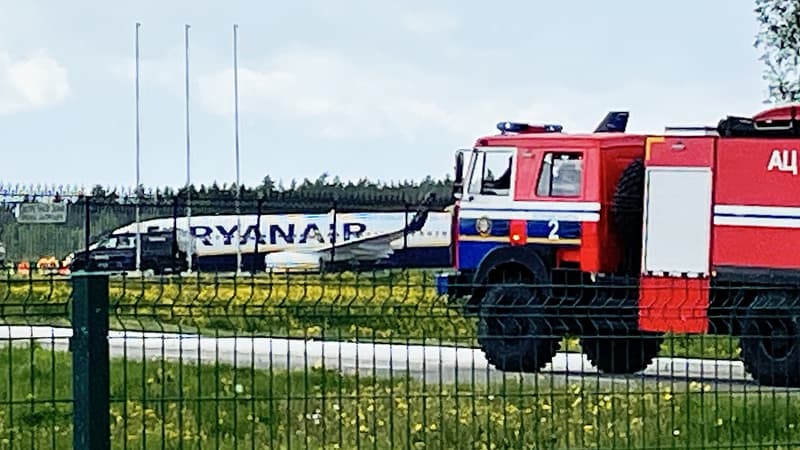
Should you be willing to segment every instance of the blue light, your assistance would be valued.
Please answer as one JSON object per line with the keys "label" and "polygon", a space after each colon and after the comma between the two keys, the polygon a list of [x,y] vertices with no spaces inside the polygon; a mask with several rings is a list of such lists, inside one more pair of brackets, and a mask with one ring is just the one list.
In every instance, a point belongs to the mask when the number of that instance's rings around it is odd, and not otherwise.
{"label": "blue light", "polygon": [[556,133],[558,132],[562,132],[563,128],[563,126],[562,125],[552,124],[548,124],[544,125],[546,133],[547,132],[552,132]]}
{"label": "blue light", "polygon": [[509,122],[501,122],[497,124],[498,131],[499,130],[502,132],[519,132],[528,126],[526,124]]}
{"label": "blue light", "polygon": [[563,126],[555,124],[531,125],[526,123],[512,122],[501,122],[497,123],[497,129],[504,133],[504,134],[509,132],[514,133],[557,133],[563,131]]}

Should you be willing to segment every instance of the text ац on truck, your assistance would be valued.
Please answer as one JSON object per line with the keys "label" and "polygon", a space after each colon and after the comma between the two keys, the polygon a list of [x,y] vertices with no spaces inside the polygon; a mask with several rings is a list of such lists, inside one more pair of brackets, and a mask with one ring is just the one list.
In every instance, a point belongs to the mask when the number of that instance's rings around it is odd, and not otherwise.
{"label": "text \u0430\u0446 on truck", "polygon": [[477,138],[473,148],[457,151],[453,237],[453,271],[438,278],[439,292],[462,304],[466,314],[477,316],[480,344],[489,362],[502,371],[535,372],[544,368],[555,354],[564,335],[578,336],[585,356],[604,373],[636,373],[647,367],[658,353],[666,333],[711,333],[738,336],[745,368],[760,385],[800,386],[800,185],[797,156],[800,134],[796,105],[772,108],[751,117],[727,116],[715,126],[666,127],[664,134],[627,134],[628,112],[610,112],[593,133],[565,134],[561,126],[499,122],[500,134]]}

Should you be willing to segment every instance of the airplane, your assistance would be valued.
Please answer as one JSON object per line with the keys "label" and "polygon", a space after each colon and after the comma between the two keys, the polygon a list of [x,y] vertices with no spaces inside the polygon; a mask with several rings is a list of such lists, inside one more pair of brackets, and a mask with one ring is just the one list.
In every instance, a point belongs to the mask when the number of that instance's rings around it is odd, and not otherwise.
{"label": "airplane", "polygon": [[[450,251],[452,218],[451,212],[429,212],[423,208],[416,212],[366,212],[340,213],[332,210],[324,214],[225,215],[206,215],[190,217],[162,217],[139,222],[139,233],[173,230],[173,226],[180,230],[190,229],[195,241],[196,268],[201,271],[231,272],[236,269],[237,246],[237,229],[241,230],[239,244],[243,270],[308,272],[384,268],[428,268],[449,267],[451,259]],[[135,222],[111,231],[111,235],[136,233],[137,227]],[[331,238],[335,227],[336,233],[335,243]]]}

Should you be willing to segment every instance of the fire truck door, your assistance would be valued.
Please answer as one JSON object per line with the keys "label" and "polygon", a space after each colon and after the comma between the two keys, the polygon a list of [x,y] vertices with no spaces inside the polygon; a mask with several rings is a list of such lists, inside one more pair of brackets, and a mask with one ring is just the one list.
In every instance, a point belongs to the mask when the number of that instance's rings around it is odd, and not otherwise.
{"label": "fire truck door", "polygon": [[705,276],[709,273],[712,202],[712,170],[707,167],[687,167],[649,166],[646,171],[644,216],[643,273],[656,275],[663,274],[676,275]]}
{"label": "fire truck door", "polygon": [[512,198],[512,191],[514,178],[513,173],[514,166],[513,162],[514,148],[486,148],[479,151],[475,154],[467,187],[462,199],[462,209],[466,209],[504,206],[508,207]]}

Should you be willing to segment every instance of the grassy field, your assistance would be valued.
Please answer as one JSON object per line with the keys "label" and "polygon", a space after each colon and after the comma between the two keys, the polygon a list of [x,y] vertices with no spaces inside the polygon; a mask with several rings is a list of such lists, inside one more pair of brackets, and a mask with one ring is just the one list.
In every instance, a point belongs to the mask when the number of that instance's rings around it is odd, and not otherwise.
{"label": "grassy field", "polygon": [[[127,362],[114,360],[111,367],[111,426],[112,448],[249,448],[298,449],[315,448],[426,449],[643,448],[727,448],[732,445],[776,445],[769,448],[797,448],[786,444],[800,445],[800,404],[797,394],[720,393],[700,384],[672,390],[666,385],[645,387],[634,384],[601,389],[589,381],[562,387],[544,385],[528,387],[508,383],[487,388],[474,385],[423,385],[403,379],[357,378],[314,369],[304,373],[267,372],[213,365],[201,366],[161,362]],[[5,348],[0,348],[0,448],[71,449],[71,354],[40,348]]]}
{"label": "grassy field", "polygon": [[[209,277],[190,278],[114,279],[111,283],[111,325],[115,328],[192,332],[221,335],[250,334],[320,339],[477,346],[475,320],[464,318],[457,307],[436,294],[433,279],[413,272],[399,274],[342,274],[321,276],[246,277],[235,280]],[[35,280],[15,279],[0,284],[0,318],[10,323],[36,323],[68,326],[66,303],[72,289],[66,280]],[[669,336],[663,346],[662,355],[723,359],[738,358],[737,340],[727,336]],[[580,351],[576,338],[566,338],[561,348],[570,351]]]}

